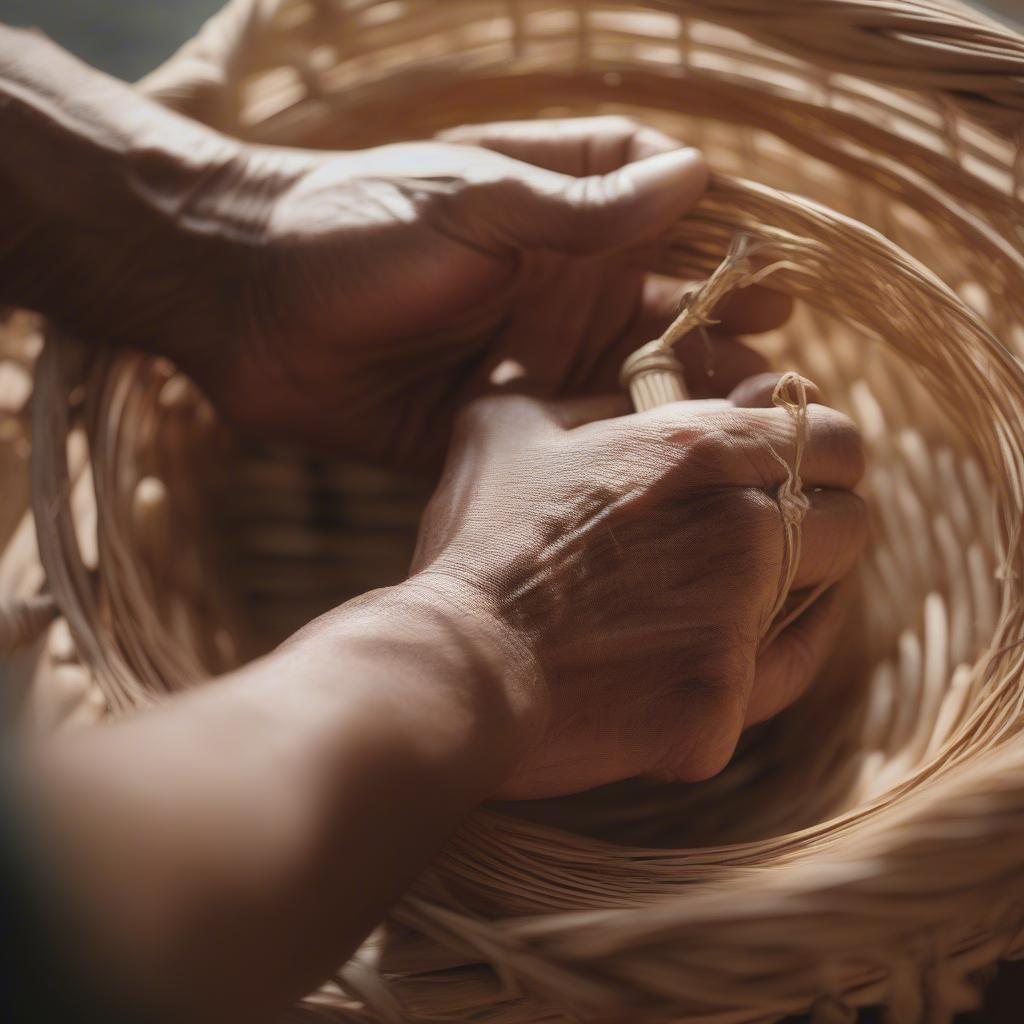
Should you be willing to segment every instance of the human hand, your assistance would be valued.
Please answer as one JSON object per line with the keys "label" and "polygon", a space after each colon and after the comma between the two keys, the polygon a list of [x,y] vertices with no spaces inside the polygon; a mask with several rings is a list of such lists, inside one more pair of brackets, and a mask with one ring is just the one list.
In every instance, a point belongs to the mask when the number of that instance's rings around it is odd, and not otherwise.
{"label": "human hand", "polygon": [[783,529],[773,493],[786,474],[773,452],[792,462],[794,427],[787,412],[770,406],[775,377],[769,374],[743,383],[728,401],[691,401],[614,419],[599,419],[621,409],[618,400],[590,398],[552,404],[518,396],[484,399],[474,404],[457,425],[445,472],[423,521],[412,577],[474,607],[489,608],[516,646],[531,651],[537,667],[534,691],[545,723],[501,795],[517,799],[557,795],[640,774],[696,781],[724,768],[744,727],[772,716],[799,698],[819,668],[841,616],[834,584],[851,568],[866,535],[863,502],[851,490],[863,472],[860,436],[848,418],[821,405],[810,405],[802,477],[810,500],[792,592],[823,591],[813,604],[765,646],[760,646],[783,573]]}
{"label": "human hand", "polygon": [[[544,396],[610,392],[626,355],[662,331],[676,313],[680,285],[644,274],[638,256],[699,198],[707,178],[700,154],[623,118],[602,118],[482,126],[451,131],[442,140],[333,154],[246,147],[231,162],[231,171],[208,182],[203,205],[246,227],[243,243],[225,245],[215,274],[207,261],[195,261],[194,293],[229,278],[238,286],[221,289],[227,306],[209,317],[214,300],[195,302],[204,317],[175,335],[188,343],[173,350],[232,421],[256,435],[292,438],[398,464],[437,465],[459,407],[497,387]],[[692,394],[722,396],[740,379],[763,368],[762,361],[728,334],[775,328],[789,313],[788,299],[755,287],[725,310],[708,365],[704,344],[682,345]]]}
{"label": "human hand", "polygon": [[[0,152],[6,243],[0,242],[0,303],[37,309],[83,340],[167,354],[197,379],[228,418],[254,435],[297,440],[361,456],[429,468],[439,464],[452,420],[461,404],[496,387],[546,396],[613,391],[622,358],[664,329],[674,315],[679,285],[643,274],[643,253],[701,195],[707,173],[698,153],[619,117],[461,128],[442,139],[339,154],[247,145],[175,114],[77,61],[38,35],[6,30],[0,36],[6,78],[0,85],[3,128],[20,146]],[[707,367],[699,344],[689,346],[691,394],[719,395],[764,364],[727,335],[775,327],[788,313],[787,299],[753,287],[723,313]]]}

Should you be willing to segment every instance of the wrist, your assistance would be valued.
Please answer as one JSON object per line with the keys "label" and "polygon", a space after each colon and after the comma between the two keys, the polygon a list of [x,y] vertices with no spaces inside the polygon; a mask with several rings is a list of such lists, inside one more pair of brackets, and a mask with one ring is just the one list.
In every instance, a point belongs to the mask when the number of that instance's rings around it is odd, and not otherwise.
{"label": "wrist", "polygon": [[324,644],[336,654],[338,664],[361,665],[360,676],[374,679],[374,699],[401,706],[416,733],[424,738],[432,723],[439,726],[450,749],[471,745],[486,752],[474,759],[483,776],[492,773],[491,785],[497,786],[541,736],[547,717],[547,704],[533,652],[480,595],[452,580],[420,574],[397,586],[368,593],[323,616],[294,637],[288,644]]}
{"label": "wrist", "polygon": [[462,655],[483,684],[504,695],[510,708],[516,715],[524,735],[531,739],[541,732],[548,714],[547,695],[534,649],[525,636],[479,590],[460,581],[428,572],[421,572],[400,585],[403,600],[409,600],[432,620],[439,633],[461,648]]}

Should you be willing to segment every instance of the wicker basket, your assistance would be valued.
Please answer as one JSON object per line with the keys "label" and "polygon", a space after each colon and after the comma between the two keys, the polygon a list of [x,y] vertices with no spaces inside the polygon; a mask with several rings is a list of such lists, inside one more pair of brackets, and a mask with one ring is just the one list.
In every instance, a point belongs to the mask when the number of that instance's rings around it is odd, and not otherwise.
{"label": "wicker basket", "polygon": [[[812,1009],[816,1022],[850,1022],[858,1005],[886,1004],[893,1022],[941,1021],[970,1004],[989,964],[1024,952],[1024,604],[1021,530],[1024,488],[1024,334],[1024,40],[947,0],[235,0],[168,64],[142,84],[152,95],[225,131],[263,142],[349,148],[422,135],[465,121],[599,112],[634,115],[706,149],[716,172],[709,196],[672,233],[652,268],[697,280],[715,268],[738,230],[757,238],[781,265],[771,282],[800,299],[793,323],[764,343],[779,368],[802,371],[859,424],[867,440],[873,536],[842,645],[814,691],[786,714],[748,735],[730,767],[714,781],[685,787],[632,781],[572,798],[483,810],[474,816],[337,980],[294,1010],[296,1019],[535,1022],[576,1018],[754,1023]],[[33,668],[40,721],[126,712],[239,661],[332,602],[403,575],[422,494],[385,475],[282,451],[239,449],[190,386],[166,364],[131,355],[95,362],[64,343],[45,347],[36,368],[32,474],[39,555],[61,616]],[[48,609],[25,523],[10,540],[0,574],[22,640],[45,624]],[[3,329],[10,373],[31,362],[34,325],[21,319]],[[17,400],[0,417],[11,460],[25,459]]]}

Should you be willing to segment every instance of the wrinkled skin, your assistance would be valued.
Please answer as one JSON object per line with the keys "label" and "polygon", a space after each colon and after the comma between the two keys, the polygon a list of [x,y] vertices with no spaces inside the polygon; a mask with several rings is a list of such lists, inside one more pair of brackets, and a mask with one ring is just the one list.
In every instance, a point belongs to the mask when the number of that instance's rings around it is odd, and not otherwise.
{"label": "wrinkled skin", "polygon": [[[216,316],[175,328],[189,347],[172,347],[234,422],[256,435],[292,438],[395,464],[428,468],[440,462],[454,415],[468,400],[499,388],[547,396],[613,391],[624,356],[662,331],[674,314],[681,286],[645,275],[638,267],[643,252],[701,196],[707,173],[701,154],[622,118],[598,119],[459,128],[442,140],[331,154],[246,148],[205,185],[204,208],[245,206],[230,218],[246,226],[241,241],[222,244],[215,273],[200,263],[192,290],[201,291],[226,278],[239,284],[223,290],[229,304]],[[730,306],[709,357],[691,347],[694,392],[723,394],[742,377],[764,365],[727,332],[771,329],[788,316],[788,299],[755,287]]]}
{"label": "wrinkled skin", "polygon": [[859,436],[848,419],[820,405],[811,405],[803,476],[811,500],[794,590],[822,589],[822,596],[766,646],[760,644],[782,578],[783,540],[779,508],[771,494],[786,474],[773,453],[792,459],[794,427],[786,411],[768,406],[776,378],[769,374],[741,385],[729,401],[692,401],[615,419],[595,420],[621,410],[618,399],[547,403],[520,397],[481,400],[458,424],[443,479],[424,520],[416,559],[417,579],[475,594],[471,602],[493,609],[517,643],[532,652],[538,668],[537,700],[546,707],[545,723],[502,794],[514,798],[556,795],[640,774],[695,781],[715,774],[728,762],[743,727],[773,715],[800,696],[820,666],[840,617],[834,584],[851,568],[864,540],[864,505],[851,491],[864,466]]}
{"label": "wrinkled skin", "polygon": [[[668,139],[620,120],[485,126],[433,141],[336,155],[250,147],[172,114],[31,33],[0,27],[0,139],[0,298],[0,302],[39,310],[84,341],[165,353],[192,371],[226,415],[252,433],[421,468],[436,467],[462,403],[493,389],[536,395],[487,398],[462,417],[442,482],[424,522],[413,577],[333,609],[262,660],[102,728],[62,731],[14,752],[15,792],[34,813],[16,820],[18,843],[55,883],[48,906],[60,908],[79,974],[131,1006],[123,1017],[218,1022],[279,1020],[293,1001],[335,974],[470,812],[491,795],[546,796],[640,773],[701,779],[724,765],[742,728],[783,708],[807,686],[836,625],[833,585],[857,554],[864,513],[848,489],[860,475],[860,445],[848,421],[816,406],[803,477],[814,493],[796,588],[823,595],[769,645],[760,641],[779,586],[782,533],[773,494],[793,432],[785,414],[771,408],[763,363],[728,334],[766,330],[786,317],[787,302],[752,288],[722,312],[722,329],[682,350],[693,395],[731,397],[622,417],[621,400],[554,397],[614,391],[621,358],[664,328],[680,288],[642,275],[644,250],[700,196],[704,164]],[[12,935],[38,931],[14,917]]]}
{"label": "wrinkled skin", "polygon": [[[59,115],[44,98],[9,107],[10,130],[55,148],[28,174],[25,161],[0,152],[0,178],[13,180],[10,230],[0,242],[0,301],[38,309],[86,340],[166,354],[192,374],[227,418],[252,436],[304,444],[397,466],[436,470],[455,415],[464,403],[497,388],[549,397],[613,391],[622,360],[671,321],[682,288],[640,270],[659,238],[700,198],[708,176],[702,156],[669,138],[619,117],[503,124],[457,129],[440,139],[350,152],[324,152],[249,145],[210,131],[128,94],[120,84],[96,77],[65,98]],[[732,335],[772,329],[788,317],[788,299],[752,287],[727,306],[710,345],[684,345],[694,395],[720,395],[765,364]],[[69,130],[55,142],[49,116]],[[105,111],[127,109],[117,123],[107,123]],[[36,74],[30,61],[18,73]]]}

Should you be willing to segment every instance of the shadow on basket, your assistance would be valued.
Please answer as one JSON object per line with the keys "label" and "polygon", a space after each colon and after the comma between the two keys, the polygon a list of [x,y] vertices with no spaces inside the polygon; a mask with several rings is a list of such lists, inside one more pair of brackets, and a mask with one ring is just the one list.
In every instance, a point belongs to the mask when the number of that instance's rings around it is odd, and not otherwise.
{"label": "shadow on basket", "polygon": [[[886,1003],[893,1021],[940,1020],[972,1003],[975,972],[1020,951],[1024,905],[1014,881],[1024,860],[1024,751],[1018,740],[1022,692],[1021,520],[1024,501],[1024,267],[1020,153],[1022,40],[951,3],[788,3],[769,14],[756,2],[540,3],[530,1],[234,2],[143,89],[223,130],[264,143],[348,148],[425,135],[468,120],[625,112],[704,148],[717,172],[707,197],[666,239],[648,268],[693,282],[707,279],[741,233],[775,266],[770,285],[798,299],[793,321],[762,343],[777,369],[804,373],[862,429],[873,540],[850,593],[844,636],[813,692],[787,713],[749,733],[726,772],[696,786],[634,780],[569,798],[486,808],[469,822],[356,959],[295,1018],[322,1011],[339,1019],[546,1021],[565,1017],[756,1022],[812,1009],[820,1022],[851,1021],[852,1007]],[[33,478],[40,551],[52,592],[109,711],[122,714],[267,649],[323,609],[405,575],[426,490],[383,472],[293,450],[247,447],[227,434],[199,394],[166,363],[129,355],[88,362],[68,346],[46,346],[36,369]]]}

